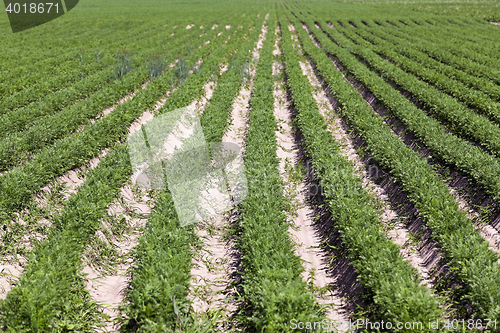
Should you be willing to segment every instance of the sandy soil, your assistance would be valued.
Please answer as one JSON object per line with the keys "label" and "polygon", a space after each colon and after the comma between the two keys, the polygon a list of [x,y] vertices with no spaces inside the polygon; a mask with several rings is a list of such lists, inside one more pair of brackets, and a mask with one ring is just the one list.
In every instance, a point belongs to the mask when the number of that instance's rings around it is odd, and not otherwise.
{"label": "sandy soil", "polygon": [[228,64],[223,64],[220,70],[220,75],[222,75],[226,70],[227,72],[228,67]]}
{"label": "sandy soil", "polygon": [[[124,296],[122,292],[127,286],[129,277],[127,273],[133,264],[132,258],[128,258],[125,262],[120,263],[114,275],[104,275],[100,274],[97,268],[87,265],[83,270],[84,273],[88,274],[86,288],[95,301],[105,306],[105,313],[111,317],[111,321],[105,328],[106,332],[117,331],[113,329],[114,322],[119,315],[118,306],[123,300]],[[121,189],[121,200],[117,200],[109,207],[108,214],[113,215],[122,214],[127,220],[132,229],[145,228],[147,219],[145,218],[132,218],[127,212],[132,210],[148,216],[152,208],[152,204],[147,196],[140,198],[134,197],[130,187],[126,186]],[[158,102],[153,111],[147,110],[130,126],[129,135],[140,129],[141,126],[154,118],[154,113],[165,104],[167,96],[172,92],[167,92],[164,98]],[[135,234],[120,240],[107,240],[107,242],[112,242],[119,249],[122,256],[128,256],[131,249],[137,245],[140,235]],[[203,109],[212,95],[215,86],[214,82],[209,82],[203,87],[206,93],[199,99],[193,102],[189,107],[194,107],[199,110]],[[97,234],[105,239],[103,232],[98,230]],[[109,229],[108,226],[103,226],[103,230]]]}
{"label": "sandy soil", "polygon": [[[297,210],[293,213],[287,212],[288,217],[292,222],[294,227],[289,228],[289,232],[293,241],[297,244],[296,253],[303,261],[304,269],[303,280],[307,281],[313,277],[315,286],[324,292],[316,297],[319,303],[327,307],[326,317],[337,322],[348,322],[348,318],[343,313],[340,307],[343,303],[341,298],[328,290],[332,282],[327,273],[327,267],[324,262],[320,247],[321,239],[316,234],[313,224],[314,213],[306,201],[304,194],[308,190],[305,182],[296,183],[291,179],[288,169],[296,167],[300,152],[295,143],[291,121],[290,106],[282,87],[283,82],[275,82],[274,93],[274,114],[279,127],[275,133],[278,145],[277,154],[280,161],[280,173],[284,180],[286,197],[292,201]],[[282,65],[278,63],[273,63],[273,75],[277,75],[283,72]],[[277,55],[281,53],[278,47],[278,38],[272,54]]]}
{"label": "sandy soil", "polygon": [[[228,317],[237,310],[236,305],[227,299],[226,294],[230,292],[230,288],[228,275],[236,269],[230,263],[232,245],[224,239],[224,231],[228,222],[227,217],[219,214],[213,219],[199,224],[196,233],[204,241],[203,252],[197,254],[193,261],[191,288],[190,299],[192,299],[195,312],[204,313],[212,309],[223,309],[222,317]],[[244,147],[244,135],[246,130],[248,107],[255,74],[255,66],[268,27],[264,26],[256,47],[253,51],[253,67],[249,77],[251,77],[249,86],[243,86],[233,105],[232,118],[232,124],[222,139],[222,142],[236,143],[243,151]],[[224,323],[219,322],[219,329],[223,330]],[[224,320],[219,317],[220,322]]]}
{"label": "sandy soil", "polygon": [[[110,226],[104,223],[100,230],[96,232],[97,236],[104,242],[111,243],[118,249],[120,255],[125,259],[117,265],[115,274],[111,275],[104,275],[99,272],[98,268],[88,263],[83,269],[83,273],[87,274],[86,288],[93,299],[105,307],[104,312],[110,316],[111,321],[103,330],[107,332],[113,332],[113,322],[118,316],[118,306],[123,300],[123,290],[127,287],[129,278],[127,272],[133,264],[133,260],[129,255],[132,248],[137,245],[140,234],[130,232],[120,238],[115,238],[110,230]],[[145,227],[148,215],[150,214],[152,208],[152,204],[144,189],[141,196],[136,196],[128,185],[121,189],[120,200],[116,200],[109,206],[108,213],[110,216],[123,217],[126,219],[131,230],[138,230]],[[135,212],[141,214],[143,218],[137,217],[132,217],[129,212]]]}
{"label": "sandy soil", "polygon": [[390,207],[387,195],[383,189],[371,180],[365,169],[360,157],[357,154],[351,139],[342,126],[341,120],[333,111],[333,107],[323,90],[319,81],[316,77],[310,63],[300,63],[303,72],[308,78],[311,85],[317,89],[313,94],[318,104],[320,112],[327,121],[329,130],[339,144],[341,154],[351,161],[355,167],[355,174],[362,179],[364,187],[378,198],[382,205],[382,209],[380,213],[380,218],[385,224],[395,226],[386,233],[394,243],[399,245],[401,254],[411,265],[417,269],[423,285],[431,289],[430,273],[429,268],[424,257],[411,242],[410,232],[401,222],[394,222],[401,217]]}
{"label": "sandy soil", "polygon": [[[97,116],[93,119],[90,120],[93,125],[96,121],[101,119],[108,115],[112,112],[120,105],[128,101],[133,99],[139,90],[140,89],[137,89],[133,92],[132,92],[124,97],[118,102],[114,105],[104,110]],[[148,81],[142,85],[142,89],[144,89],[149,85],[150,81]],[[83,128],[79,129],[82,130]]]}
{"label": "sandy soil", "polygon": [[[101,159],[108,153],[108,149],[105,149],[95,158],[89,161],[86,165],[69,171],[56,179],[55,184],[62,184],[64,189],[61,193],[66,201],[72,194],[75,194],[84,181],[88,170],[96,167]],[[0,299],[5,299],[7,293],[11,290],[12,286],[18,279],[27,263],[26,258],[19,256],[16,258],[5,258],[0,265]],[[49,205],[46,198],[54,188],[54,185],[45,185],[34,200],[37,206],[40,207]],[[27,235],[22,239],[26,242],[27,249],[32,249],[32,240],[36,239],[39,241],[46,238],[46,235],[34,233]],[[45,218],[38,221],[41,224],[50,227],[51,221]],[[25,223],[18,215],[17,223]],[[61,211],[64,207],[57,207],[57,211]]]}

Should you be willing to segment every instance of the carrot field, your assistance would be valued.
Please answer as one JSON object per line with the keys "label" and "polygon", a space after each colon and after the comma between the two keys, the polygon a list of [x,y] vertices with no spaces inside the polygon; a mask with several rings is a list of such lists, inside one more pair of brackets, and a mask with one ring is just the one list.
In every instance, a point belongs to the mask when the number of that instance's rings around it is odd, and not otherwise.
{"label": "carrot field", "polygon": [[82,0],[64,3],[64,15],[22,31],[15,31],[6,14],[0,17],[0,328],[4,332],[195,332],[500,332],[500,1],[279,0],[119,1]]}

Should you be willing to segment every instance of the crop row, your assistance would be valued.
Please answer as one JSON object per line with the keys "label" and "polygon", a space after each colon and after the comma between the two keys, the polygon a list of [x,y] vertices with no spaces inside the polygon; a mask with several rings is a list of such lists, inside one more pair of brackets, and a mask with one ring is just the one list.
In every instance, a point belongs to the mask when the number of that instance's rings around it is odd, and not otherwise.
{"label": "crop row", "polygon": [[[220,141],[230,124],[228,120],[231,112],[233,103],[240,90],[241,86],[249,77],[251,58],[250,47],[245,44],[238,52],[231,61],[227,69],[218,80],[216,88],[209,103],[205,109],[200,119],[204,132],[206,142],[213,142]],[[257,35],[253,33],[250,37],[251,45],[255,42]],[[255,29],[261,24],[259,21]]]}
{"label": "crop row", "polygon": [[[38,74],[51,72],[57,67],[69,61],[73,61],[80,53],[82,47],[91,53],[95,51],[114,52],[117,48],[122,49],[128,48],[128,41],[133,38],[143,39],[166,30],[173,30],[173,32],[181,32],[181,28],[174,28],[181,20],[176,13],[172,11],[160,19],[168,24],[148,21],[124,21],[120,20],[106,25],[90,23],[87,19],[73,21],[64,28],[59,30],[57,23],[45,26],[40,26],[25,33],[23,38],[19,39],[17,34],[3,34],[2,40],[4,60],[0,65],[0,78],[16,78],[22,76],[37,76]],[[205,13],[194,12],[190,16],[190,20],[203,22]]]}
{"label": "crop row", "polygon": [[[482,85],[490,83],[494,90],[500,91],[500,88],[488,81],[479,83],[481,79],[471,80],[472,77],[465,73],[448,66],[435,61],[424,54],[408,49],[412,44],[402,42],[398,45],[406,50],[398,53],[399,47],[361,29],[356,29],[356,33],[370,43],[368,43],[358,40],[358,42],[370,48],[382,56],[387,57],[396,65],[438,88],[474,109],[478,112],[487,116],[499,125],[500,123],[500,103],[491,99],[488,95],[481,91],[479,91],[481,86],[477,85],[478,90],[469,88],[468,86],[474,86],[475,81]],[[418,61],[402,56],[413,52],[414,57],[420,59]]]}
{"label": "crop row", "polygon": [[[445,128],[436,120],[431,118],[389,85],[383,78],[370,71],[346,50],[340,50],[335,53],[357,80],[363,83],[384,105],[390,111],[400,119],[407,128],[411,131],[441,159],[472,176],[494,197],[498,200],[498,195],[500,187],[500,180],[498,176],[500,169],[500,163],[497,159],[466,141],[447,132]],[[368,49],[356,45],[332,29],[328,29],[329,36],[340,45],[348,48],[352,52],[361,56],[371,65],[375,67],[386,77],[401,85],[404,79],[413,80],[412,77],[398,69],[393,65],[379,57]],[[313,30],[326,49],[333,54],[333,50],[337,50],[324,34],[317,30]],[[460,124],[469,119],[459,112],[458,108],[455,121]],[[447,110],[449,115],[453,110]],[[424,95],[425,91],[418,94]],[[425,84],[423,88],[429,88]],[[418,90],[414,88],[412,92]],[[438,110],[437,105],[434,110]]]}
{"label": "crop row", "polygon": [[[0,210],[1,218],[31,202],[32,195],[43,186],[59,175],[66,171],[82,165],[98,154],[103,149],[118,141],[125,141],[130,124],[141,115],[143,111],[154,106],[157,102],[172,86],[171,75],[174,69],[170,69],[162,76],[154,80],[144,89],[139,90],[133,99],[118,106],[110,115],[72,136],[57,141],[54,145],[43,150],[33,158],[31,162],[13,170],[0,178],[0,187],[3,191],[0,195]],[[199,49],[194,47],[194,52],[187,58],[187,62],[194,62],[204,55],[209,54],[214,48],[218,47],[220,43],[211,43]],[[178,90],[180,95],[185,94],[186,98],[190,98],[194,92],[194,88],[189,87],[191,81],[187,79]],[[186,53],[186,49],[179,49],[177,54],[169,54],[173,57],[182,56]],[[178,107],[186,106],[178,96]],[[200,75],[190,75],[193,80]],[[167,102],[175,99],[170,98]]]}
{"label": "crop row", "polygon": [[[4,138],[0,139],[0,170],[6,170],[22,162],[28,154],[32,155],[76,130],[80,126],[84,124],[88,124],[91,119],[95,117],[104,109],[110,106],[132,90],[140,88],[142,84],[148,80],[148,68],[143,67],[128,74],[104,88],[91,97],[75,105],[73,105],[50,117],[44,117],[35,122],[30,128],[25,131],[12,134]],[[174,60],[172,56],[178,53],[178,49],[187,52],[189,49],[185,42],[192,36],[188,34],[185,38],[180,38],[172,42],[170,53],[165,60],[169,62]],[[219,30],[211,30],[203,39],[200,39],[200,43],[213,37]],[[41,116],[40,112],[52,109],[47,105],[44,109],[34,109],[32,115]],[[25,119],[28,118],[29,114],[25,114]],[[105,72],[104,75],[110,74]]]}
{"label": "crop row", "polygon": [[[465,40],[470,40],[473,42],[486,45],[488,40],[492,41],[494,39],[491,28],[485,25],[483,21],[478,22],[473,20],[468,21],[465,25],[457,22],[450,17],[440,17],[424,16],[422,17],[414,16],[409,18],[403,17],[399,20],[391,18],[384,19],[380,18],[371,18],[363,21],[371,28],[383,30],[387,28],[394,29],[406,28],[410,25],[417,28],[417,33],[421,31],[421,35],[425,35],[427,31],[432,35],[433,31],[448,31],[450,35],[462,37]],[[494,50],[488,50],[484,49],[486,55],[496,58]],[[439,35],[435,38],[439,39],[443,37],[443,34]],[[328,19],[326,16],[324,19]]]}
{"label": "crop row", "polygon": [[[34,82],[24,82],[20,83],[26,88],[2,100],[0,104],[0,109],[2,114],[8,113],[38,101],[44,101],[63,88],[67,89],[78,83],[88,76],[99,75],[92,80],[102,86],[113,78],[113,70],[108,69],[117,62],[116,56],[109,53],[106,53],[97,60],[89,63],[85,56],[81,54],[81,65],[79,61],[67,63],[63,66],[55,67],[64,71],[60,74],[52,74],[38,79]],[[170,31],[165,29],[159,34],[140,39],[135,39],[137,42],[130,45],[129,48],[141,48],[140,54],[132,56],[130,60],[133,64],[142,63],[150,55],[160,51],[160,46],[156,45],[158,39],[169,39]],[[58,108],[59,110],[63,107],[72,104],[79,98],[86,97],[92,92],[97,90],[94,83],[91,90],[78,94],[72,93],[76,96],[70,100],[65,98],[63,106]],[[13,83],[9,82],[9,86],[14,87]]]}
{"label": "crop row", "polygon": [[[415,278],[417,272],[401,257],[399,247],[390,240],[381,229],[381,222],[378,217],[378,213],[371,199],[364,188],[362,180],[354,174],[353,166],[346,158],[340,155],[339,148],[332,135],[326,128],[326,122],[319,112],[312,94],[312,89],[299,66],[296,52],[291,45],[289,33],[285,27],[283,34],[283,47],[288,83],[294,107],[297,111],[296,123],[303,137],[305,151],[310,159],[319,184],[324,190],[324,196],[335,226],[339,231],[352,266],[356,268],[360,282],[371,296],[379,317],[393,322],[415,320],[427,321],[437,319],[443,311],[439,309],[437,301],[424,286],[419,285],[420,280]],[[359,96],[344,79],[340,78],[343,84],[343,88],[337,87],[335,94],[343,107],[361,109],[365,112],[371,111],[367,104],[359,100]],[[310,42],[304,41],[305,35],[300,33],[305,52],[318,61],[318,68],[330,66],[331,62],[317,49]],[[282,22],[282,26],[287,26],[286,22]]]}
{"label": "crop row", "polygon": [[96,168],[90,171],[85,181],[76,194],[70,197],[60,215],[55,219],[53,227],[47,239],[41,242],[29,256],[29,262],[15,287],[8,293],[5,301],[0,302],[0,324],[5,332],[45,332],[90,331],[102,315],[97,304],[93,302],[84,286],[85,279],[81,272],[82,268],[82,255],[91,237],[100,226],[101,220],[111,203],[119,192],[120,188],[132,172],[126,146],[119,146],[106,155]]}
{"label": "crop row", "polygon": [[442,62],[448,64],[464,71],[471,75],[488,79],[497,84],[500,84],[500,70],[476,63],[469,59],[457,56],[451,53],[446,49],[444,49],[439,45],[432,44],[423,38],[413,36],[398,30],[393,27],[385,28],[384,31],[412,42],[415,49],[425,53]]}
{"label": "crop row", "polygon": [[299,321],[318,321],[322,318],[320,309],[311,290],[307,290],[301,275],[304,269],[300,258],[294,252],[294,244],[290,237],[288,230],[289,226],[284,212],[283,181],[279,172],[279,161],[277,155],[277,145],[275,133],[277,125],[274,113],[273,78],[272,74],[273,52],[275,37],[274,12],[267,30],[267,36],[257,65],[253,91],[249,103],[249,114],[244,159],[247,178],[248,194],[238,208],[237,235],[237,247],[242,256],[243,317],[240,323],[253,332],[282,332],[289,331],[290,320],[295,319]]}
{"label": "crop row", "polygon": [[[486,117],[478,115],[450,96],[423,82],[410,73],[417,72],[428,78],[435,78],[434,73],[418,64],[406,62],[403,64],[393,64],[376,55],[370,48],[368,43],[363,43],[362,39],[354,34],[349,30],[340,30],[355,42],[363,45],[354,47],[352,51],[364,59],[371,67],[385,78],[391,81],[398,86],[398,88],[411,94],[412,98],[422,103],[427,109],[429,113],[434,115],[439,119],[449,122],[449,127],[456,133],[466,138],[470,138],[488,149],[496,156],[500,156],[500,141],[496,138],[500,136],[500,129],[498,125],[489,121]],[[331,28],[327,28],[327,33],[339,44],[343,46],[350,46],[355,44],[343,38],[337,30]],[[440,83],[431,79],[437,86]],[[407,74],[403,69],[409,70]]]}
{"label": "crop row", "polygon": [[[63,213],[61,219],[55,221],[56,229],[48,241],[35,251],[20,285],[8,294],[7,302],[3,312],[7,315],[3,319],[6,327],[12,330],[33,329],[64,331],[68,329],[77,330],[89,330],[98,318],[96,304],[91,302],[83,287],[83,279],[80,273],[81,267],[81,256],[91,234],[98,228],[102,216],[120,188],[132,172],[125,145],[121,145],[101,162],[95,172],[100,176],[96,181],[92,175],[75,197],[75,202],[70,200],[64,211],[70,211],[67,215]],[[209,56],[206,61],[218,62],[221,58],[223,52],[231,50],[228,44]],[[211,69],[207,68],[190,77],[205,75],[205,79],[212,73]],[[34,294],[27,294],[31,289],[44,291],[42,298]],[[20,311],[19,307],[30,304],[28,308]],[[179,97],[180,93],[174,94],[170,98]],[[217,49],[218,44],[214,43],[212,49]],[[234,44],[238,43],[239,39],[234,37]],[[191,98],[197,97],[191,93]]]}
{"label": "crop row", "polygon": [[[53,55],[37,61],[30,57],[28,52],[22,52],[21,58],[26,62],[20,62],[17,56],[9,57],[5,54],[8,63],[12,62],[11,66],[1,77],[0,82],[0,93],[7,97],[32,85],[40,81],[56,77],[69,71],[73,71],[77,66],[81,60],[86,60],[91,57],[97,62],[100,53],[107,52],[104,48],[98,47],[90,47],[89,49],[77,48],[70,50],[65,49],[62,55],[50,50]],[[102,45],[106,45],[106,49],[112,49],[110,45],[115,48],[124,48],[130,41],[141,40],[151,36],[152,26],[142,26],[134,29],[118,38],[112,34],[106,35],[106,37],[95,35],[91,39],[87,38],[84,46],[91,45],[93,39],[102,40]],[[156,33],[161,34],[165,29],[158,29]],[[86,59],[81,59],[82,55]]]}
{"label": "crop row", "polygon": [[[487,49],[488,42],[487,35],[483,33],[482,38],[477,38],[473,44],[464,38],[469,37],[471,33],[467,26],[462,26],[441,20],[434,20],[430,25],[431,20],[416,17],[406,18],[403,17],[399,19],[393,18],[387,19],[387,21],[377,20],[378,24],[374,24],[373,19],[368,20],[373,24],[368,23],[366,20],[361,21],[357,18],[337,20],[338,23],[342,23],[343,27],[347,27],[352,26],[356,28],[362,28],[366,26],[376,30],[383,30],[387,29],[409,34],[418,38],[424,38],[431,44],[444,44],[447,46],[446,50],[457,56],[467,58],[478,64],[494,67],[498,65],[498,60],[494,51]],[[477,54],[470,53],[470,48],[475,48],[479,50]]]}
{"label": "crop row", "polygon": [[[462,297],[471,301],[477,316],[484,318],[500,318],[500,284],[497,277],[500,272],[497,254],[488,248],[488,244],[480,235],[471,222],[459,208],[448,188],[424,158],[409,148],[397,138],[362,98],[356,90],[345,80],[325,53],[314,47],[306,31],[299,28],[299,34],[306,51],[315,63],[321,75],[341,106],[339,109],[357,131],[367,145],[367,149],[373,159],[389,170],[408,195],[432,232],[433,237],[441,247],[441,253],[458,278],[462,281],[465,288]],[[356,78],[360,80],[364,79],[365,83],[374,82],[368,70],[362,71],[357,69],[359,62],[346,49],[342,49],[326,38],[321,30],[315,27],[313,22],[306,22],[320,42],[325,51],[339,59],[343,65],[358,71]],[[395,94],[393,98],[382,98],[386,105],[396,105]],[[400,119],[414,119],[412,115]],[[381,81],[382,87],[387,83]],[[370,85],[370,90],[376,88]],[[449,146],[449,150],[455,149]]]}
{"label": "crop row", "polygon": [[[126,293],[126,299],[122,307],[126,317],[122,324],[124,332],[134,332],[138,330],[149,331],[164,331],[175,330],[179,322],[184,330],[188,327],[193,331],[196,324],[192,319],[190,306],[187,296],[191,276],[190,271],[192,267],[193,248],[197,248],[200,242],[193,231],[193,225],[181,227],[170,191],[160,191],[155,207],[147,224],[146,232],[141,238],[135,252],[136,264],[132,272],[132,278]],[[215,141],[220,141],[229,115],[227,111],[228,106],[223,95],[227,90],[228,81],[235,85],[230,89],[238,89],[242,81],[234,80],[234,72],[239,70],[237,64],[246,59],[249,50],[254,44],[259,34],[259,27],[262,23],[262,17],[257,22],[247,41],[242,45],[238,45],[238,38],[231,38],[232,44],[229,48],[240,47],[233,59],[234,66],[230,66],[221,76],[209,103],[210,115],[201,114],[201,122],[206,138]],[[196,94],[188,94],[175,92],[171,97],[174,101],[161,112],[167,112],[179,105],[184,106],[199,95],[200,87],[210,77],[208,72],[185,87],[198,87],[192,90]],[[223,49],[206,60],[214,65],[218,65],[222,56],[230,54]],[[207,123],[207,119],[217,118],[222,120],[213,124]],[[211,126],[216,126],[211,135],[206,135]],[[249,22],[244,22],[245,30]]]}
{"label": "crop row", "polygon": [[[5,47],[5,56],[6,61],[0,64],[0,70],[5,71],[1,74],[8,74],[11,70],[21,66],[28,72],[32,69],[41,69],[53,66],[65,61],[70,60],[74,56],[68,57],[69,54],[54,52],[54,50],[58,50],[66,48],[68,44],[68,40],[63,38],[59,38],[53,34],[44,32],[41,28],[45,28],[50,31],[50,27],[42,27],[29,31],[29,37],[30,43],[19,43],[18,35],[4,34],[2,43]],[[92,29],[88,29],[88,25],[74,22],[72,26],[75,30],[71,31],[71,39],[83,38],[80,40],[85,42],[84,46],[95,47],[108,39],[95,33]],[[130,25],[118,34],[133,36],[133,35],[151,30],[151,24],[143,24],[130,30]],[[116,38],[113,32],[121,30],[118,26],[114,26],[109,29],[101,29],[103,35],[110,35]],[[50,48],[44,48],[48,43],[50,43]],[[81,45],[79,42],[75,44]]]}
{"label": "crop row", "polygon": [[[113,75],[114,69],[108,69],[90,76],[74,84],[47,96],[39,101],[13,111],[5,115],[0,118],[2,133],[0,133],[0,137],[4,137],[12,133],[23,130],[32,125],[35,120],[41,117],[49,116],[75,103],[80,99],[90,96],[91,94],[105,86],[106,83],[115,83],[110,81]],[[181,36],[176,36],[169,46],[186,42],[195,32]],[[157,49],[154,48],[139,52],[140,56],[136,61],[144,60],[144,57],[149,55]]]}

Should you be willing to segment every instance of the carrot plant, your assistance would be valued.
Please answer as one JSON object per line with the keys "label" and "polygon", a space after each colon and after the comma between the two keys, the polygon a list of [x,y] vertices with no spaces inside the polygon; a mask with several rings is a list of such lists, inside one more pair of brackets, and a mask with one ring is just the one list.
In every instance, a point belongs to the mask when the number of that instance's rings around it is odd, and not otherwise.
{"label": "carrot plant", "polygon": [[8,293],[7,298],[0,303],[0,324],[5,331],[13,332],[53,331],[57,332],[72,331],[88,331],[97,324],[104,316],[101,312],[99,305],[94,302],[84,287],[84,277],[81,273],[82,267],[81,256],[92,234],[97,230],[108,207],[118,193],[120,188],[132,172],[125,147],[120,146],[107,155],[96,168],[90,171],[86,180],[77,193],[70,198],[61,215],[54,219],[54,227],[47,240],[43,241],[29,256],[29,263],[14,288]]}
{"label": "carrot plant", "polygon": [[[105,148],[109,147],[118,141],[125,141],[128,134],[129,125],[147,109],[154,107],[157,102],[171,87],[170,75],[167,74],[155,80],[145,89],[141,89],[132,100],[119,106],[108,116],[70,137],[66,137],[58,141],[52,146],[43,150],[32,158],[33,160],[19,168],[11,170],[8,174],[0,177],[0,187],[4,190],[0,202],[0,215],[7,219],[13,211],[29,206],[34,194],[50,181],[66,171],[79,166],[96,156]],[[209,53],[219,44],[211,43],[192,54],[195,60]],[[172,57],[182,55],[186,48],[180,48],[174,54],[172,51]]]}
{"label": "carrot plant", "polygon": [[[441,247],[440,251],[454,272],[461,280],[466,287],[460,297],[470,300],[475,308],[476,316],[483,318],[499,318],[500,314],[500,286],[497,278],[500,268],[498,264],[498,254],[490,250],[487,243],[474,228],[472,223],[459,208],[447,187],[424,158],[413,151],[394,135],[357,92],[335,67],[324,51],[314,46],[307,32],[303,29],[298,29],[300,38],[306,52],[315,63],[322,77],[339,103],[341,113],[350,122],[367,144],[368,151],[373,159],[389,170],[409,196],[433,233],[433,237]],[[335,55],[339,55],[341,51],[335,47]],[[327,46],[328,42],[322,41],[322,46]],[[482,272],[480,277],[476,274],[478,270]],[[314,30],[314,24],[308,24]]]}
{"label": "carrot plant", "polygon": [[[252,332],[285,332],[290,330],[290,321],[294,319],[301,321],[321,321],[322,311],[301,275],[303,269],[300,258],[293,252],[294,244],[289,235],[283,193],[283,181],[279,173],[275,132],[277,127],[273,111],[274,106],[272,70],[275,24],[269,24],[266,37],[257,66],[254,88],[250,102],[250,109],[244,161],[248,180],[248,195],[238,208],[237,246],[242,255],[242,274],[243,302],[242,313],[239,317],[242,325]],[[270,22],[274,21],[275,14],[271,13]]]}
{"label": "carrot plant", "polygon": [[[419,284],[420,280],[415,278],[416,270],[403,260],[399,251],[399,247],[389,240],[381,228],[377,210],[362,184],[362,180],[354,175],[354,170],[350,162],[339,153],[339,148],[332,135],[326,128],[326,122],[319,112],[312,94],[312,89],[307,79],[303,74],[298,62],[298,56],[291,44],[291,35],[287,28],[289,22],[283,18],[281,22],[283,37],[283,49],[288,86],[297,115],[294,121],[304,138],[304,148],[311,161],[320,186],[324,189],[326,204],[332,215],[334,225],[339,231],[353,265],[359,275],[359,282],[367,289],[368,297],[376,306],[375,317],[393,322],[415,320],[425,322],[439,318],[443,311],[439,307],[438,300],[427,289]],[[311,46],[303,40],[305,36],[299,32],[306,53],[312,57]],[[322,239],[328,241],[328,229]]]}
{"label": "carrot plant", "polygon": [[[172,196],[168,190],[159,192],[157,201],[147,225],[146,232],[141,238],[134,254],[137,264],[131,273],[132,278],[126,292],[126,298],[121,307],[123,315],[121,321],[124,332],[150,331],[161,332],[192,332],[213,331],[213,327],[201,325],[195,319],[187,296],[191,278],[193,251],[199,249],[201,243],[194,232],[193,225],[181,226],[175,208]],[[213,65],[219,65],[221,60],[229,56],[240,47],[247,51],[257,39],[260,31],[254,30],[249,37],[250,42],[242,43],[241,37],[247,32],[252,20],[247,17],[241,30],[232,35],[230,41],[222,46],[212,43],[208,45],[214,45],[213,53],[204,59],[205,66],[188,78],[184,82],[169,98],[163,108],[159,109],[159,114],[171,111],[194,100],[203,93],[203,86],[213,75]],[[219,97],[228,90],[226,84],[216,87],[213,95],[215,99],[209,103],[214,103],[211,113],[221,113],[221,117],[228,116]],[[222,136],[225,122],[220,122],[213,124],[202,122],[203,129],[207,131],[210,126],[222,127],[215,131]],[[229,74],[220,78],[225,82],[233,77]],[[261,19],[257,21],[257,26],[262,23]],[[237,57],[245,52],[239,51]]]}

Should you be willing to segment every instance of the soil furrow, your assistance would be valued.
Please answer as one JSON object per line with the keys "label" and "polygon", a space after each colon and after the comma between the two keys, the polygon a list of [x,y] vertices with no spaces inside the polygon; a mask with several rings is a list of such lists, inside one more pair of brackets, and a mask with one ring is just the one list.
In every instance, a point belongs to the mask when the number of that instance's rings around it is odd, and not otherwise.
{"label": "soil furrow", "polygon": [[[282,80],[274,83],[274,114],[279,127],[276,133],[278,149],[277,154],[280,161],[280,172],[284,181],[285,196],[290,202],[291,211],[286,212],[293,226],[288,229],[293,241],[297,244],[296,253],[303,261],[304,268],[303,279],[313,285],[319,303],[327,308],[326,317],[338,323],[344,323],[349,321],[341,308],[343,300],[331,290],[332,282],[327,273],[326,258],[320,247],[321,239],[313,225],[314,210],[307,204],[308,185],[304,179],[297,179],[296,171],[300,166],[301,153],[295,139],[290,110],[290,105],[283,88],[284,81]],[[279,77],[283,71],[282,64],[275,62],[273,66],[273,75]],[[281,53],[278,47],[279,39],[277,38],[273,54],[278,57]]]}
{"label": "soil furrow", "polygon": [[[147,218],[151,211],[155,201],[150,198],[146,191],[135,185],[125,185],[121,190],[121,196],[110,207],[108,211],[108,217],[104,219],[101,229],[96,232],[97,238],[85,254],[87,265],[83,268],[83,273],[88,274],[86,288],[94,300],[104,306],[104,312],[111,318],[104,329],[107,333],[113,331],[118,320],[119,312],[118,306],[122,303],[124,297],[123,292],[127,287],[130,278],[128,273],[133,266],[133,260],[131,256],[131,251],[138,243],[141,234],[146,226]],[[141,117],[130,126],[130,134],[140,129],[142,125],[153,119],[155,112],[165,104],[167,96],[171,94],[173,90],[166,93],[164,98],[157,103],[152,113],[147,109]],[[99,247],[115,250],[115,255],[111,259],[115,267],[110,270],[106,265],[100,266],[95,264],[95,257],[99,255]],[[193,108],[199,111],[203,109],[211,97],[215,82],[209,82],[204,85],[205,94],[197,100],[190,104],[187,108]],[[133,175],[131,181],[135,180]]]}
{"label": "soil furrow", "polygon": [[[212,220],[199,223],[195,232],[203,241],[203,251],[195,256],[193,268],[191,272],[192,276],[190,298],[193,302],[193,307],[196,313],[217,313],[217,324],[218,330],[224,331],[233,325],[227,321],[237,312],[237,306],[234,301],[232,286],[230,275],[237,269],[233,260],[235,249],[233,241],[228,238],[226,234],[231,217],[229,213],[223,215],[217,214]],[[232,106],[231,125],[222,138],[222,142],[235,144],[239,147],[240,151],[244,151],[244,140],[247,124],[247,115],[249,111],[249,103],[255,75],[255,69],[267,30],[267,26],[265,22],[258,41],[252,53],[252,57],[249,83],[243,85]],[[222,69],[227,71],[227,66]]]}
{"label": "soil furrow", "polygon": [[[65,202],[71,195],[76,193],[78,189],[85,180],[88,169],[94,169],[98,165],[100,160],[106,155],[109,149],[104,149],[99,155],[91,160],[84,166],[68,171],[59,177],[53,182],[43,187],[34,199],[35,207],[14,213],[13,223],[24,226],[29,227],[29,230],[23,230],[23,235],[16,241],[12,242],[15,249],[16,255],[7,255],[0,264],[0,298],[4,299],[14,284],[22,273],[24,268],[28,262],[26,255],[41,241],[47,238],[48,233],[52,227],[51,219],[62,211]],[[7,232],[14,232],[8,229],[0,235],[5,238]],[[35,227],[32,223],[36,223]]]}

